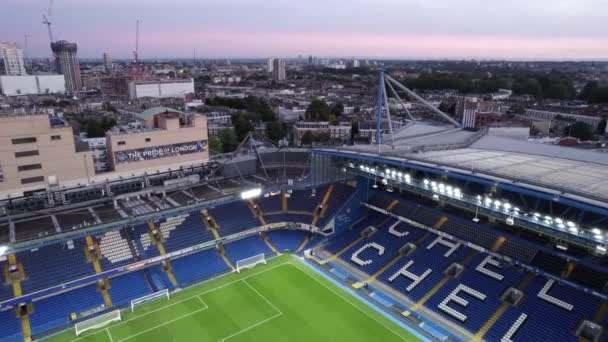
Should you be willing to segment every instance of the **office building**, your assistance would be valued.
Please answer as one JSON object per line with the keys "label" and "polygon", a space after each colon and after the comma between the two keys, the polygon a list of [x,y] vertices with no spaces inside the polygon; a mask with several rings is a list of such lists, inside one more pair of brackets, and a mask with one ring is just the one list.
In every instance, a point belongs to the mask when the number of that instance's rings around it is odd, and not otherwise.
{"label": "office building", "polygon": [[104,52],[103,55],[103,62],[105,69],[106,73],[110,74],[113,70],[113,67],[112,60],[111,56],[109,52]]}
{"label": "office building", "polygon": [[285,61],[281,59],[274,59],[273,62],[273,71],[272,69],[273,76],[273,80],[277,82],[280,82],[286,80],[286,78]]}
{"label": "office building", "polygon": [[16,43],[12,42],[0,42],[0,57],[3,61],[4,66],[3,75],[16,76],[26,75],[25,64],[23,54],[23,50],[17,47]]}
{"label": "office building", "polygon": [[77,152],[72,128],[57,117],[50,118],[45,114],[32,114],[8,115],[0,115],[0,180],[0,192],[22,191],[52,187],[69,181],[80,180],[85,183],[95,172],[92,156],[89,151]]}
{"label": "office building", "polygon": [[145,123],[146,128],[138,128],[133,130],[123,129],[106,133],[107,142],[108,160],[114,172],[129,172],[137,170],[147,169],[152,171],[173,166],[188,165],[207,162],[209,157],[207,131],[207,118],[200,114],[188,114],[170,108],[156,107],[147,110],[140,114]]}
{"label": "office building", "polygon": [[51,44],[51,48],[56,57],[56,69],[60,74],[64,75],[66,86],[66,90],[71,93],[77,92],[82,89],[82,85],[79,62],[77,55],[77,44],[62,40],[52,43]]}

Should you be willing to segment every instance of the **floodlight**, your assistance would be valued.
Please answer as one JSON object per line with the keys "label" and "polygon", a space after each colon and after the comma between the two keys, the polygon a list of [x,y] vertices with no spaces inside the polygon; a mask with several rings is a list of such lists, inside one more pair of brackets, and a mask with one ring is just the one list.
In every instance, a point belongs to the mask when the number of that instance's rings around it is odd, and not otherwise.
{"label": "floodlight", "polygon": [[541,214],[537,212],[533,214],[535,217],[540,217],[541,215]]}
{"label": "floodlight", "polygon": [[597,247],[596,245],[596,248],[599,252],[606,253],[607,250],[606,247],[598,245]]}
{"label": "floodlight", "polygon": [[438,194],[433,194],[433,196],[432,196],[434,200],[439,200],[439,198]]}
{"label": "floodlight", "polygon": [[423,182],[425,186],[428,186],[429,182],[429,180],[428,179],[424,179]]}
{"label": "floodlight", "polygon": [[569,231],[573,233],[578,233],[578,229],[575,227],[571,227],[570,226]]}
{"label": "floodlight", "polygon": [[8,246],[0,246],[0,256],[4,255],[8,249]]}
{"label": "floodlight", "polygon": [[594,234],[594,238],[599,241],[603,241],[604,240],[603,236],[602,236],[598,234],[596,234],[595,236]]}
{"label": "floodlight", "polygon": [[390,169],[387,168],[385,171],[386,174],[388,175],[390,173]]}
{"label": "floodlight", "polygon": [[517,207],[515,207],[512,209],[516,212],[519,212],[521,210]]}
{"label": "floodlight", "polygon": [[557,218],[556,217],[555,222],[560,223],[564,222],[559,218]]}
{"label": "floodlight", "polygon": [[241,198],[244,199],[248,199],[257,197],[261,195],[262,191],[262,189],[260,188],[255,188],[257,189],[246,190],[248,191],[243,191],[241,194]]}
{"label": "floodlight", "polygon": [[576,226],[572,221],[568,221],[567,224],[569,227],[575,227]]}
{"label": "floodlight", "polygon": [[501,206],[501,202],[499,200],[495,200],[494,203],[494,204],[497,208]]}
{"label": "floodlight", "polygon": [[445,184],[441,183],[440,182],[438,186],[440,189],[444,189],[445,188]]}
{"label": "floodlight", "polygon": [[599,234],[601,233],[600,229],[596,228],[594,228],[591,230],[593,234]]}
{"label": "floodlight", "polygon": [[504,203],[503,206],[505,210],[510,210],[511,206],[511,204],[509,203]]}
{"label": "floodlight", "polygon": [[403,176],[403,174],[404,173],[400,172],[396,175],[400,178],[404,177]]}
{"label": "floodlight", "polygon": [[431,183],[432,188],[433,187],[437,187],[437,182],[433,181]]}
{"label": "floodlight", "polygon": [[557,228],[564,229],[565,229],[565,227],[563,223],[559,223],[557,226],[559,227]]}
{"label": "floodlight", "polygon": [[363,169],[364,171],[365,167],[364,165],[360,165],[359,167],[362,171]]}

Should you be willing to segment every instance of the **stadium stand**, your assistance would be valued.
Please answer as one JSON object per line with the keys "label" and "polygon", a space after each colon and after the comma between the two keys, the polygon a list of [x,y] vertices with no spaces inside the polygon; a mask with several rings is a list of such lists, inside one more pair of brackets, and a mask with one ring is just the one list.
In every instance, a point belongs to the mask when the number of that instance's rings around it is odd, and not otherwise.
{"label": "stadium stand", "polygon": [[307,233],[297,230],[279,230],[275,231],[271,231],[268,233],[268,237],[273,245],[281,252],[288,251],[296,251],[297,249],[304,240]]}

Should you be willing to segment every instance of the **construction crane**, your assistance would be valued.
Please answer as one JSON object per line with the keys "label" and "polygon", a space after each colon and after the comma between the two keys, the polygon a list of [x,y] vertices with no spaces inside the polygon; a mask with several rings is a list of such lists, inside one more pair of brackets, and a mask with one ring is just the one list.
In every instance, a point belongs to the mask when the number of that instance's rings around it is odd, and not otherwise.
{"label": "construction crane", "polygon": [[130,75],[131,79],[135,80],[139,80],[144,78],[144,70],[143,66],[139,62],[139,26],[140,22],[137,19],[136,24],[135,50],[133,51],[134,59],[130,69]]}
{"label": "construction crane", "polygon": [[51,45],[54,41],[51,25],[52,24],[50,20],[48,19],[52,17],[52,14],[53,0],[49,0],[49,6],[47,10],[47,14],[42,14],[43,19],[42,23],[47,26],[50,41]]}
{"label": "construction crane", "polygon": [[139,60],[138,61],[139,43],[139,20],[137,20],[136,23],[136,29],[135,46],[135,50],[133,51],[134,59],[134,63],[137,64]]}

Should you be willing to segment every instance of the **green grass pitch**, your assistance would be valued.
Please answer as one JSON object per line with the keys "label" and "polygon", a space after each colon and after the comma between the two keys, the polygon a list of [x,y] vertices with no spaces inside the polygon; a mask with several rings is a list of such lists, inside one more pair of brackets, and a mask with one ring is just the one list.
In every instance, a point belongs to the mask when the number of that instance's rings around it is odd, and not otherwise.
{"label": "green grass pitch", "polygon": [[176,293],[168,300],[162,299],[137,307],[134,313],[124,310],[121,322],[116,322],[97,330],[87,331],[77,339],[74,328],[45,340],[51,342],[77,341],[84,342],[159,341],[317,341],[419,341],[415,336],[301,263],[292,256],[285,255],[270,260],[267,265],[259,265],[238,274],[234,273]]}

